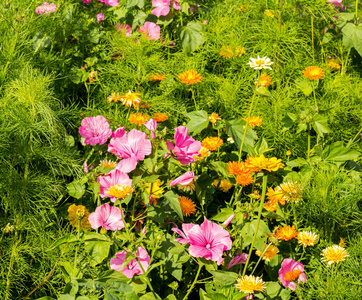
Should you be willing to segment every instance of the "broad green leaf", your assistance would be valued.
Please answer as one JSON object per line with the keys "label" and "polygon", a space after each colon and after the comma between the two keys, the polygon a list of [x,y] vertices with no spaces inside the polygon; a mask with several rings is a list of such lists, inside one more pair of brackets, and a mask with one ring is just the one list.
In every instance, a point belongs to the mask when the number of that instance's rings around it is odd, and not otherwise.
{"label": "broad green leaf", "polygon": [[56,300],[56,299],[49,296],[44,296],[46,297],[42,297],[35,300]]}
{"label": "broad green leaf", "polygon": [[173,294],[169,294],[166,298],[163,299],[165,300],[177,300],[177,299]]}
{"label": "broad green leaf", "polygon": [[270,281],[271,282],[266,282],[266,294],[272,298],[277,297],[280,293],[283,288],[282,288],[278,282]]}
{"label": "broad green leaf", "polygon": [[229,177],[229,172],[227,170],[227,163],[220,161],[214,161],[210,162],[210,169],[214,170],[215,171],[221,175],[225,179]]}
{"label": "broad green leaf", "polygon": [[138,6],[141,10],[144,6],[144,0],[129,0],[127,4],[126,3],[126,8],[131,8],[129,7]]}
{"label": "broad green leaf", "polygon": [[161,299],[158,295],[151,292],[148,293],[144,295],[139,298],[141,300],[161,300]]}
{"label": "broad green leaf", "polygon": [[353,160],[359,157],[360,153],[358,151],[343,146],[343,142],[342,141],[338,141],[326,147],[321,156],[322,159],[326,161],[340,162],[344,162],[348,160]]}
{"label": "broad green leaf", "polygon": [[194,134],[198,134],[199,133],[208,126],[209,122],[208,118],[208,114],[206,111],[200,110],[202,111],[194,111],[186,114],[186,116],[190,118],[190,121],[187,123],[186,127],[190,129],[188,130]]}
{"label": "broad green leaf", "polygon": [[143,11],[139,10],[133,15],[132,30],[135,30],[138,26],[142,26],[144,24],[147,17],[147,16]]}
{"label": "broad green leaf", "polygon": [[69,195],[77,199],[80,199],[83,195],[85,191],[85,185],[78,181],[74,181],[66,185]]}
{"label": "broad green leaf", "polygon": [[355,14],[354,12],[352,13],[340,13],[336,14],[337,19],[335,20],[335,24],[336,24],[338,28],[343,28],[341,27],[345,26],[348,21],[352,21],[354,18]]}
{"label": "broad green leaf", "polygon": [[128,9],[127,8],[123,7],[123,6],[113,11],[114,16],[115,14],[116,19],[120,20],[125,18],[128,10],[126,10]]}
{"label": "broad green leaf", "polygon": [[69,243],[74,243],[78,241],[76,236],[75,236],[71,234],[68,234],[60,238],[52,244],[48,250],[52,250],[61,245]]}
{"label": "broad green leaf", "polygon": [[32,39],[34,52],[36,53],[41,50],[50,45],[51,44],[51,40],[47,35],[43,35],[41,32],[37,32]]}
{"label": "broad green leaf", "polygon": [[105,293],[104,300],[138,300],[139,298],[131,286],[121,282],[112,282],[112,285],[107,287]]}
{"label": "broad green leaf", "polygon": [[94,232],[84,232],[83,237],[82,235],[82,240],[87,241],[94,241],[109,242],[110,240],[107,236]]}
{"label": "broad green leaf", "polygon": [[183,216],[181,208],[179,201],[178,202],[179,197],[178,195],[171,191],[169,191],[164,194],[164,196],[166,201],[170,206],[177,214],[180,218],[182,220],[183,220]]}
{"label": "broad green leaf", "polygon": [[69,22],[72,20],[72,19],[74,8],[72,4],[69,4],[67,5],[63,8],[62,17],[64,21]]}
{"label": "broad green leaf", "polygon": [[362,57],[362,24],[357,25],[357,26],[352,23],[348,23],[343,27],[342,31],[343,35],[343,42],[347,49],[349,49],[353,46]]}
{"label": "broad green leaf", "polygon": [[319,136],[323,137],[323,134],[326,133],[330,133],[331,131],[329,127],[328,126],[328,120],[325,116],[317,114],[318,115],[313,116],[312,122],[311,123],[313,128]]}
{"label": "broad green leaf", "polygon": [[77,300],[91,300],[86,296],[80,296],[75,299]]}
{"label": "broad green leaf", "polygon": [[223,222],[227,220],[227,218],[231,216],[234,212],[232,208],[222,208],[220,212],[211,219],[219,222]]}
{"label": "broad green leaf", "polygon": [[61,296],[57,299],[60,300],[75,300],[75,299],[72,295],[66,294],[62,294],[64,295],[59,295]]}
{"label": "broad green leaf", "polygon": [[[244,127],[246,124],[244,120],[240,119],[236,120],[226,121],[226,126],[227,134],[232,137],[239,149],[240,149],[244,134]],[[254,142],[258,137],[254,131],[248,126],[246,131],[245,138],[243,146],[243,151],[248,152],[249,150],[247,146],[248,145],[252,147],[254,146]]]}
{"label": "broad green leaf", "polygon": [[73,279],[71,281],[67,283],[64,289],[64,293],[68,294],[72,296],[74,296],[78,293],[79,287],[77,280]]}
{"label": "broad green leaf", "polygon": [[270,92],[266,87],[260,86],[257,88],[256,89],[256,94],[260,96],[267,97],[271,97],[271,93]]}
{"label": "broad green leaf", "polygon": [[95,27],[91,29],[90,29],[87,34],[87,37],[88,41],[89,41],[95,44],[98,44],[99,40],[102,35],[99,30],[99,28]]}
{"label": "broad green leaf", "polygon": [[174,14],[170,11],[168,15],[164,16],[160,16],[158,19],[156,24],[158,24],[166,26],[170,24],[173,20],[174,16]]}
{"label": "broad green leaf", "polygon": [[330,32],[326,32],[323,36],[321,44],[324,44],[322,45],[329,43],[335,35]]}
{"label": "broad green leaf", "polygon": [[96,241],[90,242],[88,241],[84,243],[85,247],[85,251],[89,254],[91,258],[90,265],[93,267],[97,265],[102,262],[105,258],[107,258],[109,253],[110,247],[113,244],[110,242],[104,242]]}
{"label": "broad green leaf", "polygon": [[187,15],[189,15],[189,10],[190,6],[187,2],[183,1],[182,0],[181,7],[181,12]]}
{"label": "broad green leaf", "polygon": [[226,286],[231,285],[236,283],[236,279],[240,276],[238,274],[233,272],[227,271],[226,271],[217,270],[209,272],[214,276],[213,281],[216,282],[214,283],[222,286]]}
{"label": "broad green leaf", "polygon": [[[254,234],[256,230],[257,220],[253,220],[251,223],[249,222],[245,224],[240,233],[243,239],[243,247],[246,247],[251,244]],[[270,234],[270,231],[268,227],[263,220],[260,220],[259,226],[256,239],[256,243],[254,245],[255,248],[263,248],[264,245],[267,237],[266,234]]]}
{"label": "broad green leaf", "polygon": [[302,91],[305,96],[309,96],[313,91],[315,87],[312,84],[309,79],[305,78],[300,78],[295,81],[296,87]]}
{"label": "broad green leaf", "polygon": [[303,131],[306,131],[308,128],[307,124],[303,123],[299,123],[297,127],[297,129],[296,133],[299,133]]}
{"label": "broad green leaf", "polygon": [[179,38],[180,38],[183,49],[187,52],[192,52],[196,50],[202,45],[204,41],[203,34],[203,28],[200,22],[191,21],[187,25],[180,28],[178,34],[179,32]]}
{"label": "broad green leaf", "polygon": [[282,122],[284,126],[283,131],[289,130],[295,123],[295,122],[297,119],[296,115],[291,113],[287,113],[287,115],[283,118],[281,122]]}

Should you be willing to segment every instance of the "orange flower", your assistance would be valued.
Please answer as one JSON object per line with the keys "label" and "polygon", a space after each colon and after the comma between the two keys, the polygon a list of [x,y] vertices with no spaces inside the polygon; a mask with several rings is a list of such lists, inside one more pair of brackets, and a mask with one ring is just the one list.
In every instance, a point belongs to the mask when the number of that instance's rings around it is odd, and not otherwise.
{"label": "orange flower", "polygon": [[323,70],[319,67],[315,66],[310,66],[303,70],[303,77],[306,77],[312,80],[323,79],[324,74]]}
{"label": "orange flower", "polygon": [[299,270],[298,270],[295,270],[287,272],[284,276],[284,280],[289,281],[294,281],[304,272]]}
{"label": "orange flower", "polygon": [[127,107],[129,107],[133,105],[134,107],[138,106],[141,101],[140,97],[139,99],[140,93],[132,93],[130,90],[129,92],[125,94],[120,97],[120,101]]}
{"label": "orange flower", "polygon": [[294,225],[292,227],[286,225],[276,230],[275,235],[278,239],[279,240],[289,241],[290,240],[298,236],[298,233],[295,228]]}
{"label": "orange flower", "polygon": [[106,193],[108,195],[114,197],[118,199],[123,199],[125,198],[133,192],[133,188],[131,186],[124,184],[116,184],[118,185],[113,185],[109,187]]}
{"label": "orange flower", "polygon": [[191,214],[195,214],[196,210],[194,202],[190,199],[190,198],[183,196],[177,200],[179,201],[181,208],[182,212],[184,216],[188,216]]}
{"label": "orange flower", "polygon": [[160,122],[166,121],[168,118],[167,114],[163,113],[156,113],[152,115],[152,117],[155,121]]}
{"label": "orange flower", "polygon": [[235,49],[234,53],[234,57],[239,57],[246,53],[245,48],[241,46],[237,46]]}
{"label": "orange flower", "polygon": [[[267,76],[267,74],[266,73],[262,73],[259,79],[259,85],[267,88],[268,86],[274,84],[271,82],[272,78],[271,76]],[[255,81],[255,85],[258,85],[257,81],[256,83]]]}
{"label": "orange flower", "polygon": [[211,151],[214,151],[218,149],[223,144],[223,140],[221,138],[217,137],[206,137],[202,142],[202,146],[206,148]]}
{"label": "orange flower", "polygon": [[107,102],[116,102],[121,101],[122,95],[120,95],[117,93],[112,93],[109,97],[108,95]]}
{"label": "orange flower", "polygon": [[233,58],[234,54],[232,49],[231,46],[222,46],[221,50],[220,51],[219,55],[225,58],[229,58],[227,59]]}
{"label": "orange flower", "polygon": [[141,112],[142,113],[134,113],[130,115],[129,119],[128,119],[131,124],[135,124],[136,125],[141,126],[151,118],[148,115]]}
{"label": "orange flower", "polygon": [[179,74],[179,76],[178,77],[181,82],[189,85],[197,83],[202,81],[202,76],[197,71],[193,70],[189,70]]}
{"label": "orange flower", "polygon": [[341,69],[341,65],[340,64],[335,61],[337,60],[332,59],[331,58],[328,62],[327,66],[334,71],[339,71]]}
{"label": "orange flower", "polygon": [[254,178],[248,173],[243,173],[236,176],[236,182],[241,185],[244,186],[248,185],[254,182]]}
{"label": "orange flower", "polygon": [[154,74],[152,73],[149,77],[148,79],[151,81],[163,81],[161,80],[165,79],[166,76],[164,75],[158,74],[160,73]]}
{"label": "orange flower", "polygon": [[237,175],[243,173],[243,169],[244,165],[241,161],[241,163],[235,161],[231,162],[231,161],[226,164],[228,165],[227,169],[230,175]]}
{"label": "orange flower", "polygon": [[217,113],[213,112],[208,118],[208,120],[212,123],[213,129],[215,124],[215,123],[220,120],[221,120],[221,119]]}
{"label": "orange flower", "polygon": [[105,168],[111,168],[116,167],[117,163],[113,161],[109,160],[104,160],[100,161],[100,166],[103,166]]}
{"label": "orange flower", "polygon": [[93,82],[95,78],[96,80],[98,76],[98,75],[97,71],[93,71],[89,73],[89,82]]}
{"label": "orange flower", "polygon": [[243,5],[240,6],[242,7],[237,8],[238,11],[242,11],[247,9],[250,7]]}
{"label": "orange flower", "polygon": [[254,128],[256,126],[261,126],[262,124],[262,119],[260,117],[256,116],[254,117],[243,118],[244,121],[248,123],[251,128]]}

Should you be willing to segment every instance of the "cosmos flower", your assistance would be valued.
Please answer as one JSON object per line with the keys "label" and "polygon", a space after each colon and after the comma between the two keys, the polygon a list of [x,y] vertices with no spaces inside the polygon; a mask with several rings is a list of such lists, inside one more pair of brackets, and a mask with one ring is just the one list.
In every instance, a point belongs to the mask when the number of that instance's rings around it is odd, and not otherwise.
{"label": "cosmos flower", "polygon": [[126,173],[124,173],[117,169],[114,169],[106,175],[98,177],[97,181],[100,185],[100,191],[99,195],[103,198],[110,197],[111,201],[114,202],[118,199],[122,199],[126,197],[133,192],[132,185],[132,181]]}
{"label": "cosmos flower", "polygon": [[281,265],[281,268],[278,273],[279,273],[279,278],[282,284],[286,287],[292,289],[290,290],[294,290],[296,289],[296,285],[295,280],[298,284],[302,282],[306,282],[307,280],[306,274],[304,272],[304,268],[303,264],[292,259],[288,259],[284,259]]}
{"label": "cosmos flower", "polygon": [[271,62],[269,58],[266,57],[260,58],[259,55],[256,59],[252,58],[249,59],[251,60],[248,64],[251,66],[249,67],[256,69],[254,70],[268,69],[272,70],[272,68],[270,66],[274,63],[272,62]]}
{"label": "cosmos flower", "polygon": [[95,212],[91,213],[88,218],[91,225],[93,229],[98,229],[96,228],[102,227],[107,230],[111,230],[114,231],[117,229],[121,230],[120,229],[124,228],[123,217],[122,217],[120,209],[117,207],[111,206],[107,203],[104,204],[96,208]]}
{"label": "cosmos flower", "polygon": [[152,22],[147,21],[140,27],[139,31],[143,32],[150,40],[158,40],[160,37],[160,26],[159,26]]}
{"label": "cosmos flower", "polygon": [[87,117],[82,120],[81,125],[79,129],[79,134],[86,139],[85,140],[84,143],[88,145],[94,145],[98,144],[101,145],[107,142],[108,138],[112,135],[112,131],[105,117],[99,115],[95,117]]}

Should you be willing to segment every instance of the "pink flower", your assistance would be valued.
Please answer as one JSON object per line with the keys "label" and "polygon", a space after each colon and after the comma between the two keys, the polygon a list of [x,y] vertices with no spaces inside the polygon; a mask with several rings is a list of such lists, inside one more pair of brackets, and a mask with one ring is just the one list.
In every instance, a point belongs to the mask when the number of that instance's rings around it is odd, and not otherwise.
{"label": "pink flower", "polygon": [[35,9],[35,12],[39,15],[48,14],[56,11],[56,5],[53,3],[49,4],[48,2],[43,2],[43,4],[39,6]]}
{"label": "pink flower", "polygon": [[89,169],[88,171],[88,166],[86,160],[83,165],[83,167],[84,173],[88,173]]}
{"label": "pink flower", "polygon": [[121,127],[119,128],[114,132],[112,132],[112,138],[120,138],[126,135],[128,133],[125,131],[125,127]]}
{"label": "pink flower", "polygon": [[140,28],[140,31],[146,34],[147,37],[148,35],[148,39],[153,40],[158,40],[160,37],[160,26],[159,26],[152,22],[148,22],[147,20]]}
{"label": "pink flower", "polygon": [[89,4],[91,1],[92,0],[83,0],[84,4]]}
{"label": "pink flower", "polygon": [[229,233],[219,225],[210,221],[205,220],[203,224],[193,226],[188,232],[188,237],[190,246],[189,249],[189,253],[194,257],[203,257],[208,260],[210,260],[218,262],[222,260],[223,251],[230,250],[232,246],[232,242]]}
{"label": "pink flower", "polygon": [[124,173],[128,173],[132,171],[136,168],[138,160],[134,157],[130,157],[132,158],[122,160],[117,164],[116,169]]}
{"label": "pink flower", "polygon": [[177,1],[174,1],[173,0],[172,5],[175,10],[179,10],[180,12],[181,8],[179,4]]}
{"label": "pink flower", "polygon": [[187,185],[193,181],[194,177],[194,173],[191,171],[187,171],[182,175],[170,182],[170,185],[171,187],[176,185],[178,184],[183,185]]}
{"label": "pink flower", "polygon": [[[303,264],[292,259],[284,259],[281,265],[281,268],[278,273],[279,273],[279,278],[281,282],[285,287],[289,287],[292,291],[296,289],[296,284],[294,281],[298,279],[298,284],[301,282],[306,282],[307,280],[306,275],[304,272],[304,268]],[[289,279],[293,279],[294,276],[295,278],[296,279],[292,280]],[[288,279],[291,281],[286,280]]]}
{"label": "pink flower", "polygon": [[85,140],[84,143],[90,145],[95,145],[97,144],[101,145],[105,143],[111,135],[112,131],[110,128],[109,124],[106,119],[102,116],[97,116],[95,117],[87,117],[82,120],[81,125],[79,129],[79,134],[86,139]]}
{"label": "pink flower", "polygon": [[240,254],[240,250],[239,250],[236,256],[232,258],[228,265],[227,269],[229,269],[234,266],[240,264],[245,264],[247,260],[248,256],[248,254],[244,253],[241,256]]}
{"label": "pink flower", "polygon": [[123,222],[121,213],[119,208],[111,206],[107,203],[106,203],[101,206],[97,207],[95,212],[91,213],[88,218],[92,228],[95,229],[102,227],[107,230],[111,230],[114,231],[117,229],[121,229],[125,227]]}
{"label": "pink flower", "polygon": [[209,20],[204,20],[203,23],[205,25],[207,25],[208,21]]}
{"label": "pink flower", "polygon": [[[121,272],[126,276],[131,279],[136,273],[138,275],[143,274],[143,269],[145,272],[148,268],[150,260],[150,256],[148,254],[145,248],[141,247],[138,247],[137,250],[136,255],[139,261],[140,262],[138,263],[136,258],[132,259]],[[125,251],[121,251],[123,252],[116,253],[116,258],[111,258],[110,263],[110,268],[119,272],[122,265],[126,258],[127,252]],[[140,263],[142,265],[142,269],[139,264]]]}
{"label": "pink flower", "polygon": [[146,133],[139,131],[133,128],[127,135],[120,137],[112,138],[108,146],[108,151],[115,154],[117,157],[121,158],[128,159],[133,157],[137,159],[137,161],[144,160],[145,156],[150,154],[152,150],[152,146],[151,141],[147,139]]}
{"label": "pink flower", "polygon": [[100,191],[99,195],[103,198],[108,197],[112,200],[110,201],[114,202],[118,199],[115,196],[109,195],[109,192],[110,188],[114,187],[122,190],[123,189],[127,188],[132,186],[132,181],[127,174],[124,173],[117,169],[114,169],[106,175],[104,176],[99,176],[97,180],[97,181],[100,185]]}
{"label": "pink flower", "polygon": [[132,32],[132,27],[127,24],[123,24],[117,23],[116,25],[115,23],[115,28],[120,34],[124,33],[126,37],[130,37]]}
{"label": "pink flower", "polygon": [[332,4],[336,6],[344,6],[342,4],[342,0],[328,0],[328,3]]}
{"label": "pink flower", "polygon": [[227,219],[223,224],[223,226],[227,227],[231,222],[234,218],[235,216],[233,213],[231,216],[227,218]]}
{"label": "pink flower", "polygon": [[150,12],[158,17],[163,16],[169,15],[168,14],[170,10],[169,6],[171,0],[152,0],[152,6],[157,7]]}
{"label": "pink flower", "polygon": [[169,42],[169,46],[173,47],[174,45],[175,47],[176,43],[171,41]]}
{"label": "pink flower", "polygon": [[98,0],[101,2],[107,5],[112,6],[117,6],[119,4],[119,0]]}
{"label": "pink flower", "polygon": [[196,225],[192,223],[183,223],[182,226],[182,230],[178,229],[177,226],[173,228],[171,230],[180,235],[183,238],[176,238],[175,241],[177,241],[181,243],[182,244],[189,243],[188,232],[189,234],[190,229],[194,227]]}
{"label": "pink flower", "polygon": [[157,128],[157,121],[155,121],[155,120],[151,118],[150,120],[144,123],[145,127],[151,131],[151,137],[152,139],[156,137],[154,132]]}
{"label": "pink flower", "polygon": [[184,126],[180,126],[175,129],[175,133],[174,137],[175,141],[175,145],[168,141],[166,142],[168,150],[173,152],[177,159],[181,164],[186,165],[196,160],[192,157],[196,155],[199,156],[199,152],[201,148],[201,141],[195,141],[192,137],[188,136],[188,128]]}
{"label": "pink flower", "polygon": [[97,21],[98,23],[103,20],[105,19],[104,13],[100,13],[96,15]]}

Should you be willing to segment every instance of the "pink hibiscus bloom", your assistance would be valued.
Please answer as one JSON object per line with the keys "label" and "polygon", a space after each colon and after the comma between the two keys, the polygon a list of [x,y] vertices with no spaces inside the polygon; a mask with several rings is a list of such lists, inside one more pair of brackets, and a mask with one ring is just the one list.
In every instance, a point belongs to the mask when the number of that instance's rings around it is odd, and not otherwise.
{"label": "pink hibiscus bloom", "polygon": [[92,1],[90,0],[83,0],[83,1],[84,4],[88,4]]}
{"label": "pink hibiscus bloom", "polygon": [[43,4],[39,6],[35,9],[35,12],[39,15],[48,14],[56,11],[56,5],[53,3],[43,2]]}
{"label": "pink hibiscus bloom", "polygon": [[281,265],[281,268],[278,273],[279,273],[279,278],[282,284],[286,287],[291,288],[289,289],[294,290],[296,289],[296,285],[295,281],[298,279],[297,283],[304,282],[308,281],[307,280],[306,275],[304,272],[304,268],[303,264],[292,259],[284,259]]}
{"label": "pink hibiscus bloom", "polygon": [[127,24],[123,24],[117,23],[116,25],[115,23],[115,28],[120,34],[124,33],[126,37],[130,37],[132,32],[132,27]]}
{"label": "pink hibiscus bloom", "polygon": [[181,7],[177,1],[173,1],[172,4],[173,8],[176,10],[177,10],[181,11]]}
{"label": "pink hibiscus bloom", "polygon": [[221,262],[222,260],[223,251],[230,250],[232,246],[232,242],[229,233],[221,226],[217,224],[207,220],[205,220],[203,224],[194,226],[189,230],[187,235],[189,240],[190,247],[189,248],[189,253],[194,257],[203,257],[208,260],[216,261],[217,262]]}
{"label": "pink hibiscus bloom", "polygon": [[241,255],[240,256],[240,251],[239,249],[236,256],[232,258],[228,265],[227,269],[229,269],[234,266],[240,264],[245,264],[247,260],[248,256],[248,254],[244,253]]}
{"label": "pink hibiscus bloom", "polygon": [[157,121],[155,121],[155,120],[151,118],[150,120],[144,123],[145,127],[151,131],[151,138],[154,139],[156,137],[154,132],[157,128]]}
{"label": "pink hibiscus bloom", "polygon": [[84,143],[90,145],[95,145],[97,144],[101,145],[105,143],[111,135],[112,131],[110,128],[109,124],[106,119],[102,116],[97,116],[95,117],[87,117],[82,120],[81,125],[79,129],[79,134],[86,139],[85,140]]}
{"label": "pink hibiscus bloom", "polygon": [[191,171],[187,171],[182,175],[170,182],[170,185],[171,187],[176,185],[178,184],[183,185],[187,185],[193,181],[194,177],[194,173]]}
{"label": "pink hibiscus bloom", "polygon": [[107,5],[112,6],[117,6],[119,4],[119,0],[98,0],[101,2]]}
{"label": "pink hibiscus bloom", "polygon": [[117,169],[114,169],[106,175],[104,176],[99,176],[97,180],[97,181],[100,185],[100,191],[99,195],[103,198],[108,197],[110,197],[111,201],[114,202],[117,200],[117,194],[113,195],[109,193],[111,193],[110,191],[112,187],[114,191],[114,192],[118,192],[119,195],[123,195],[128,191],[132,192],[132,181],[127,174],[124,173]]}
{"label": "pink hibiscus bloom", "polygon": [[173,231],[181,236],[183,238],[176,238],[175,241],[177,241],[181,243],[182,244],[189,243],[188,232],[189,234],[190,229],[194,227],[196,225],[192,223],[183,223],[182,226],[182,230],[178,229],[178,227],[177,226],[171,229]]}
{"label": "pink hibiscus bloom", "polygon": [[125,127],[121,127],[119,128],[114,132],[112,132],[112,138],[120,138],[127,135],[127,132],[125,131]]}
{"label": "pink hibiscus bloom", "polygon": [[147,139],[146,133],[139,131],[133,128],[128,134],[121,137],[112,138],[108,146],[108,151],[114,154],[120,158],[128,159],[133,157],[137,159],[137,161],[144,160],[145,156],[151,154],[152,150],[152,146],[151,141]]}
{"label": "pink hibiscus bloom", "polygon": [[160,37],[160,26],[159,26],[152,22],[148,22],[148,21],[141,26],[139,30],[144,33],[147,37],[148,35],[148,39],[153,40],[158,40]]}
{"label": "pink hibiscus bloom", "polygon": [[[148,268],[150,260],[150,257],[147,252],[145,248],[141,247],[138,247],[137,250],[136,255],[139,261],[142,266],[142,269],[139,264],[135,258],[131,260],[121,272],[126,276],[131,279],[136,273],[138,275],[143,274],[143,269],[145,272]],[[119,272],[122,265],[126,258],[127,252],[125,251],[121,251],[123,252],[116,253],[116,257],[115,258],[111,258],[110,263],[110,268]]]}
{"label": "pink hibiscus bloom", "polygon": [[199,152],[201,148],[201,141],[195,141],[192,137],[188,136],[188,128],[184,126],[180,126],[175,129],[175,133],[174,137],[175,141],[175,145],[168,141],[166,142],[168,150],[173,152],[177,159],[181,164],[186,165],[196,160],[192,157],[196,155],[199,156]]}
{"label": "pink hibiscus bloom", "polygon": [[95,229],[102,227],[107,230],[111,230],[114,231],[117,229],[121,229],[125,227],[123,222],[121,213],[119,208],[110,206],[107,202],[101,206],[97,207],[95,212],[91,213],[88,218],[92,228]]}
{"label": "pink hibiscus bloom", "polygon": [[98,23],[103,20],[105,19],[104,13],[100,13],[96,15],[97,21]]}
{"label": "pink hibiscus bloom", "polygon": [[170,11],[169,5],[171,0],[152,0],[152,6],[156,7],[150,12],[153,14],[157,16],[157,17],[164,16],[168,15],[168,14]]}

